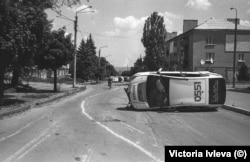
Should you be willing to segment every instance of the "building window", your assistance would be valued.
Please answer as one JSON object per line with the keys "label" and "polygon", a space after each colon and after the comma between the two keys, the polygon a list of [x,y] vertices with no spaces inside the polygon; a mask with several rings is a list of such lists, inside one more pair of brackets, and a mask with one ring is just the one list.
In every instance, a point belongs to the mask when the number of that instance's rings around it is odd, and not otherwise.
{"label": "building window", "polygon": [[210,64],[214,63],[215,59],[215,53],[206,53],[206,63],[212,63]]}
{"label": "building window", "polygon": [[174,42],[174,47],[177,47],[177,41]]}
{"label": "building window", "polygon": [[238,62],[245,62],[244,58],[244,54],[242,53],[240,53],[239,56]]}
{"label": "building window", "polygon": [[206,38],[206,45],[214,45],[215,44],[215,40],[214,36],[210,36]]}

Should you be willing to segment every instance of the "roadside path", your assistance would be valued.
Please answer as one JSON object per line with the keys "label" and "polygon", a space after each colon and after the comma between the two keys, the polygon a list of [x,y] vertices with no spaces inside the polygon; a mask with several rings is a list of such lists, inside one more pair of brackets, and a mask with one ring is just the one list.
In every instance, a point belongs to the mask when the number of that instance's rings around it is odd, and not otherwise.
{"label": "roadside path", "polygon": [[[86,89],[86,85],[77,85],[76,89],[71,86],[73,85],[65,84],[60,84],[60,92],[53,94],[53,93],[49,95],[49,96],[45,98],[35,99],[31,101],[23,103],[18,106],[12,107],[13,106],[0,108],[0,119],[4,117],[24,111],[25,111],[33,107],[41,106],[42,105],[46,103],[52,102],[58,99],[77,93]],[[36,82],[31,82],[30,81],[29,86],[36,88],[36,90],[52,90],[53,88],[53,84]]]}

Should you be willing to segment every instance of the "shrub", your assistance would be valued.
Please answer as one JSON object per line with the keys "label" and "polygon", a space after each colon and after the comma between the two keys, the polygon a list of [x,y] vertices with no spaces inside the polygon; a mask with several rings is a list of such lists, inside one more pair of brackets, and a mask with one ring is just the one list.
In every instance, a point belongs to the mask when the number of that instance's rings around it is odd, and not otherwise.
{"label": "shrub", "polygon": [[250,80],[250,76],[248,72],[248,67],[244,64],[240,66],[242,67],[239,68],[238,80],[241,81],[246,81]]}

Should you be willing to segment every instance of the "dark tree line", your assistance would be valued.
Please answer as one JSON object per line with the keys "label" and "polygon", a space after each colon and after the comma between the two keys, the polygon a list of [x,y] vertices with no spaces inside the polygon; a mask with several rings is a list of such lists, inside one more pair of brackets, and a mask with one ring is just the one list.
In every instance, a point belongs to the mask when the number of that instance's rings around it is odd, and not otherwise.
{"label": "dark tree line", "polygon": [[18,79],[22,70],[28,66],[32,66],[34,63],[33,59],[38,52],[43,48],[46,43],[47,36],[50,32],[51,26],[51,22],[47,21],[47,16],[44,11],[45,9],[53,6],[52,2],[50,3],[46,3],[40,0],[2,0],[0,3],[0,53],[0,105],[3,104],[4,86],[3,82],[5,73],[7,68],[9,68],[13,71],[12,84],[14,86],[18,84]]}
{"label": "dark tree line", "polygon": [[[112,75],[116,75],[117,72],[116,72],[114,68],[104,57],[98,58],[98,56],[96,54],[96,49],[95,44],[92,38],[91,34],[90,34],[86,41],[82,40],[79,47],[77,51],[77,65],[76,63],[77,68],[76,69],[77,77],[82,79],[86,81],[92,80],[96,80],[98,78],[102,80],[106,77]],[[99,64],[99,58],[100,60],[100,67]]]}
{"label": "dark tree line", "polygon": [[[57,31],[51,31],[52,26],[52,22],[47,19],[46,9],[51,9],[60,11],[60,7],[64,5],[71,6],[81,2],[80,0],[1,0],[0,3],[0,72],[0,105],[3,105],[4,91],[4,76],[7,70],[12,71],[12,86],[16,86],[18,84],[18,80],[23,71],[28,68],[38,65],[38,67],[47,69],[49,68],[54,70],[63,65],[69,63],[72,56],[72,51],[71,35],[65,36],[64,28]],[[56,92],[56,87],[53,88]],[[56,75],[55,78],[55,84],[56,82]]]}

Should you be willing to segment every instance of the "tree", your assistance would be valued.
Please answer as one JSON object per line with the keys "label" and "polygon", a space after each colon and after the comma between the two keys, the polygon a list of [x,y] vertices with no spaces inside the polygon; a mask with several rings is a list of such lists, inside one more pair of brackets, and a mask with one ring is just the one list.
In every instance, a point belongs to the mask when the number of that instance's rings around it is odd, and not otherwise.
{"label": "tree", "polygon": [[76,69],[77,77],[81,78],[85,80],[95,79],[97,78],[102,79],[106,76],[114,75],[118,74],[117,73],[112,65],[103,57],[100,58],[100,68],[99,65],[99,59],[96,55],[96,47],[91,34],[90,34],[86,41],[82,40],[79,47],[77,51],[77,67]]}
{"label": "tree", "polygon": [[145,48],[145,53],[144,64],[146,69],[151,71],[155,71],[159,69],[160,68],[167,68],[165,54],[166,49],[165,42],[167,34],[164,23],[164,18],[161,16],[156,12],[154,12],[146,21],[144,25],[143,34],[143,36],[141,40]]}
{"label": "tree", "polygon": [[86,66],[87,63],[88,65],[88,59],[86,55],[86,45],[84,40],[82,39],[79,48],[78,46],[77,55],[76,70],[76,76],[79,78],[86,80],[88,80],[88,76],[87,75],[89,74],[85,71],[87,71]]}
{"label": "tree", "polygon": [[106,78],[104,77],[115,76],[118,74],[113,65],[112,65],[107,61],[105,57],[101,57],[100,60],[100,67],[98,67],[98,74],[97,74],[100,79],[103,80]]}
{"label": "tree", "polygon": [[108,62],[107,61],[106,70],[106,76],[116,76],[118,73],[115,69],[113,65],[112,65]]}
{"label": "tree", "polygon": [[7,67],[13,70],[12,84],[16,85],[21,69],[26,66],[31,65],[33,57],[39,46],[38,41],[42,42],[43,38],[41,35],[44,31],[42,27],[49,24],[46,15],[44,11],[45,8],[49,7],[39,0],[18,0],[20,1],[12,0],[2,0],[0,3],[0,25],[1,23],[0,32],[0,93],[0,105],[4,104],[3,103],[4,86],[3,79],[4,74]]}
{"label": "tree", "polygon": [[241,81],[246,81],[250,80],[250,74],[248,72],[248,68],[246,64],[242,64],[240,68],[239,67],[239,71],[238,80]]}
{"label": "tree", "polygon": [[84,40],[82,40],[79,47],[77,51],[77,60],[76,69],[77,77],[83,79],[87,81],[90,79],[93,79],[94,75],[95,75],[94,70],[94,65],[92,64],[95,64],[92,60],[93,55],[89,52],[87,44]]}
{"label": "tree", "polygon": [[35,54],[45,47],[47,40],[46,41],[48,34],[51,30],[52,26],[52,22],[47,20],[47,16],[43,9],[44,7],[43,3],[38,1],[34,1],[26,0],[16,5],[18,12],[14,14],[15,19],[14,20],[15,27],[18,31],[15,36],[15,43],[13,44],[15,51],[13,51],[16,55],[12,63],[13,74],[12,81],[12,86],[16,86],[18,83],[18,79],[21,74],[23,68],[33,66],[33,58]]}
{"label": "tree", "polygon": [[100,70],[98,70],[98,58],[96,54],[96,47],[94,42],[92,38],[92,35],[90,34],[86,42],[86,51],[89,58],[89,60],[91,64],[90,66],[91,70],[90,73],[91,71],[90,75],[91,73],[91,79],[95,79],[95,78],[97,74]]}
{"label": "tree", "polygon": [[[5,71],[7,67],[11,67],[15,71],[13,72],[18,72],[22,67],[31,63],[31,59],[35,52],[37,48],[36,40],[36,36],[31,29],[35,27],[36,23],[34,22],[37,20],[36,16],[41,16],[41,13],[45,13],[39,7],[41,6],[32,6],[32,0],[27,0],[23,2],[21,1],[8,0],[4,0],[0,2],[0,21],[1,25],[0,30],[1,30],[0,37],[0,80],[0,105],[4,104],[3,103],[3,95],[4,87],[3,78]],[[18,76],[18,73],[14,73],[14,76]],[[19,77],[13,77],[12,79],[15,79]],[[34,16],[35,12],[37,15]],[[45,18],[46,22],[48,20]]]}
{"label": "tree", "polygon": [[12,64],[13,72],[12,82],[12,86],[18,85],[19,76],[21,75],[22,69],[26,66],[33,66],[33,57],[37,50],[44,48],[46,41],[46,33],[50,32],[52,25],[51,26],[52,21],[47,21],[47,16],[44,10],[48,8],[58,9],[64,5],[71,6],[81,2],[78,0],[64,0],[58,1],[52,0],[45,2],[41,0],[20,0],[19,3],[16,3],[17,12],[14,12],[16,18],[15,25],[19,34],[16,38],[16,42],[15,47],[17,55]]}
{"label": "tree", "polygon": [[96,55],[96,48],[93,40],[91,34],[90,34],[86,41],[82,40],[78,49],[77,54],[77,60],[76,69],[77,77],[81,78],[88,81],[90,79],[95,79],[97,71],[99,71],[98,68],[98,58]]}
{"label": "tree", "polygon": [[131,76],[131,71],[123,71],[121,75],[124,76]]}
{"label": "tree", "polygon": [[12,49],[11,48],[13,40],[12,38],[13,32],[9,29],[11,29],[12,23],[10,14],[9,10],[12,8],[8,7],[9,5],[9,1],[7,0],[2,0],[4,1],[0,1],[0,32],[1,30],[0,35],[0,105],[4,104],[3,103],[4,91],[4,76],[6,68],[8,67],[13,57],[13,54],[11,53]]}
{"label": "tree", "polygon": [[40,69],[52,69],[54,73],[54,91],[57,91],[57,69],[63,66],[64,65],[66,65],[72,60],[73,56],[74,47],[71,41],[71,34],[65,36],[65,28],[62,28],[60,29],[51,33],[51,37],[48,43],[43,52],[36,56],[36,63]]}
{"label": "tree", "polygon": [[135,73],[144,71],[144,67],[142,58],[140,58],[142,57],[138,58],[134,64],[134,65],[131,69],[130,74],[131,72],[131,75],[135,74]]}

